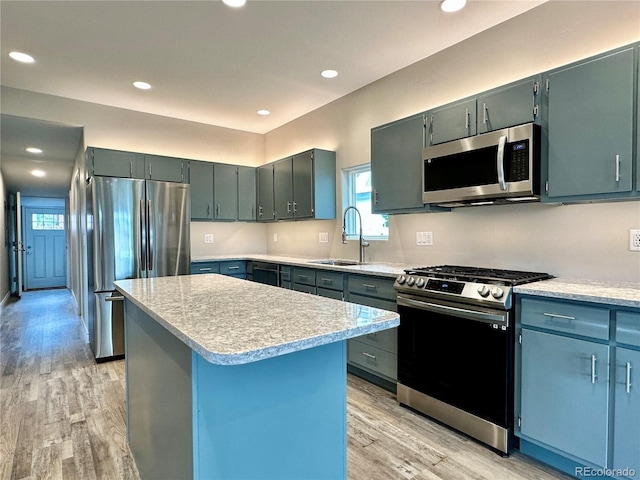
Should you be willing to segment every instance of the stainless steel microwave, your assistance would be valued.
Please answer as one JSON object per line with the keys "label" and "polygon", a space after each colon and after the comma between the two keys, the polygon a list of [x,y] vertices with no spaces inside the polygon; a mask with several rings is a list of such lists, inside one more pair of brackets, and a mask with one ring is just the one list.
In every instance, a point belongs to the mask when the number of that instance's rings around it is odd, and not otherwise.
{"label": "stainless steel microwave", "polygon": [[462,206],[539,200],[540,190],[540,126],[530,123],[428,147],[422,150],[423,168],[423,203],[447,206]]}

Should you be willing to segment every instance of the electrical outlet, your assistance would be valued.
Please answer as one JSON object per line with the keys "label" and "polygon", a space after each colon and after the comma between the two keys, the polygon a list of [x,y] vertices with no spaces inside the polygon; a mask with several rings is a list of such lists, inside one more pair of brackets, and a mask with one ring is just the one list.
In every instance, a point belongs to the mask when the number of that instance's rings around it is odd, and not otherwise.
{"label": "electrical outlet", "polygon": [[640,230],[636,229],[633,229],[628,232],[630,232],[629,243],[629,250],[632,251],[640,251]]}
{"label": "electrical outlet", "polygon": [[207,244],[213,244],[214,242],[214,234],[205,234],[204,237],[204,243]]}
{"label": "electrical outlet", "polygon": [[322,243],[328,243],[329,241],[329,237],[328,232],[320,232],[319,235],[319,242]]}
{"label": "electrical outlet", "polygon": [[276,242],[278,241],[278,235],[277,233],[273,233],[273,241]]}
{"label": "electrical outlet", "polygon": [[421,246],[433,246],[433,232],[416,232],[416,245]]}

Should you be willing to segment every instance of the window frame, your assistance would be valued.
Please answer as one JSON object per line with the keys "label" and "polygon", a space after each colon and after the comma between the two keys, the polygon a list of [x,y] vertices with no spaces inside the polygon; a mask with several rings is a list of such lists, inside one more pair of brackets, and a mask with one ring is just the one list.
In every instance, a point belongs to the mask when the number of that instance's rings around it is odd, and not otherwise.
{"label": "window frame", "polygon": [[[360,173],[371,172],[371,165],[369,163],[343,168],[342,171],[343,180],[342,199],[342,221],[344,218],[344,211],[350,206],[356,206],[356,176]],[[355,213],[347,215],[346,222],[347,240],[359,240],[359,228],[356,219],[357,215]],[[387,225],[387,235],[371,235],[363,234],[363,238],[367,241],[387,241],[389,238],[389,232],[388,223],[389,219],[387,214],[380,214],[372,213],[370,208],[369,212],[365,212],[370,215],[378,215],[385,218]],[[371,190],[371,195],[374,193]]]}

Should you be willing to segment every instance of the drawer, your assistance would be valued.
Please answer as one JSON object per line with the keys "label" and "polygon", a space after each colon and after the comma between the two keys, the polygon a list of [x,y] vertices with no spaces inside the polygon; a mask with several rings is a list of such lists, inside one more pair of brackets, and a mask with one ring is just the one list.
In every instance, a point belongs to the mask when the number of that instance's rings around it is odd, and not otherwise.
{"label": "drawer", "polygon": [[292,285],[291,282],[285,281],[281,281],[280,286],[285,289],[292,289]]}
{"label": "drawer", "polygon": [[314,286],[294,283],[292,284],[293,290],[311,294],[317,294],[316,287]]}
{"label": "drawer", "polygon": [[397,303],[394,301],[385,300],[353,294],[349,294],[349,296],[345,300],[349,302],[373,307],[396,312],[397,310]]}
{"label": "drawer", "polygon": [[290,282],[291,280],[291,273],[292,267],[290,266],[281,265],[280,268],[280,278],[281,284],[284,282]]}
{"label": "drawer", "polygon": [[618,311],[616,314],[617,323],[616,330],[616,343],[623,343],[635,346],[640,348],[640,313]]}
{"label": "drawer", "polygon": [[343,292],[341,291],[336,290],[332,290],[320,287],[317,287],[317,295],[328,298],[330,298],[338,300],[343,300]]}
{"label": "drawer", "polygon": [[220,266],[219,273],[226,275],[231,275],[246,274],[246,261],[224,261],[220,262]]}
{"label": "drawer", "polygon": [[316,273],[316,285],[325,289],[327,289],[343,291],[344,284],[343,280],[344,276],[342,273],[334,272],[323,270],[317,270]]}
{"label": "drawer", "polygon": [[306,285],[315,286],[316,284],[316,274],[315,270],[303,268],[295,268],[295,266],[292,270],[292,276],[291,281],[296,284],[302,284]]}
{"label": "drawer", "polygon": [[394,280],[385,278],[360,275],[348,275],[348,292],[363,295],[372,296],[389,300],[396,301],[396,292],[393,287]]}
{"label": "drawer", "polygon": [[397,354],[397,329],[393,327],[393,329],[376,332],[358,337],[354,339],[360,342],[380,349],[393,354]]}
{"label": "drawer", "polygon": [[610,309],[595,307],[557,301],[523,298],[521,302],[521,325],[528,325],[555,331],[605,340],[609,339],[609,329]]}
{"label": "drawer", "polygon": [[388,352],[373,346],[366,344],[355,339],[348,340],[348,350],[347,354],[349,363],[358,367],[379,375],[386,377],[395,381],[397,380],[397,355]]}
{"label": "drawer", "polygon": [[198,262],[196,263],[191,263],[190,268],[191,274],[215,273],[219,273],[219,262]]}

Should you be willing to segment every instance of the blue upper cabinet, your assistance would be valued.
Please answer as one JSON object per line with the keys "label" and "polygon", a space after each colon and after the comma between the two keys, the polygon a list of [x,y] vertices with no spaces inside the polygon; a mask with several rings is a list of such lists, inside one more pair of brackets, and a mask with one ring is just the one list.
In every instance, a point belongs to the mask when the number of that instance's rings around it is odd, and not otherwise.
{"label": "blue upper cabinet", "polygon": [[430,136],[430,144],[433,145],[474,135],[477,133],[476,103],[476,99],[473,98],[450,104],[434,109],[429,112]]}
{"label": "blue upper cabinet", "polygon": [[175,182],[187,182],[186,173],[187,167],[187,163],[184,159],[152,155],[145,155],[144,158],[145,171],[144,178],[149,180]]}
{"label": "blue upper cabinet", "polygon": [[372,213],[402,213],[414,211],[429,211],[442,208],[424,205],[422,201],[422,149],[425,145],[426,118],[422,113],[371,129],[371,167],[372,189]]}
{"label": "blue upper cabinet", "polygon": [[87,171],[89,176],[107,176],[123,178],[144,178],[144,155],[137,153],[91,147],[88,147],[86,153]]}
{"label": "blue upper cabinet", "polygon": [[257,168],[256,174],[257,194],[257,221],[272,221],[275,219],[274,196],[274,164],[270,163]]}
{"label": "blue upper cabinet", "polygon": [[190,184],[191,206],[191,220],[213,220],[214,216],[213,199],[213,180],[214,164],[210,162],[196,161],[190,161]]}
{"label": "blue upper cabinet", "polygon": [[256,168],[247,166],[238,166],[238,220],[243,221],[256,221]]}
{"label": "blue upper cabinet", "polygon": [[547,201],[572,201],[613,198],[627,198],[631,196],[633,167],[634,123],[637,114],[634,110],[634,92],[637,85],[634,76],[634,47],[620,50],[554,70],[545,75],[547,111],[544,121],[548,138],[548,166]]}
{"label": "blue upper cabinet", "polygon": [[477,102],[478,110],[477,130],[479,134],[523,124],[537,121],[539,112],[538,100],[540,96],[541,75],[537,75],[490,91],[480,95]]}
{"label": "blue upper cabinet", "polygon": [[276,220],[292,219],[294,215],[293,208],[293,159],[290,157],[277,161],[273,165],[274,199],[275,215]]}
{"label": "blue upper cabinet", "polygon": [[238,215],[238,188],[237,169],[236,165],[215,163],[214,166],[214,187],[213,191],[214,195],[214,219],[220,221],[233,221],[237,219]]}

